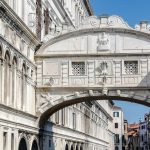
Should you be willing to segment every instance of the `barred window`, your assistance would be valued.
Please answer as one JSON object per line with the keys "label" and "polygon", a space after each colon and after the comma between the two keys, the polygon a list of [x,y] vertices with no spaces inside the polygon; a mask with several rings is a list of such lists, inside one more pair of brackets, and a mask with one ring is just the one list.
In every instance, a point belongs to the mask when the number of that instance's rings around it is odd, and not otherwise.
{"label": "barred window", "polygon": [[124,64],[125,74],[134,74],[132,75],[137,74],[138,74],[138,61],[125,61]]}
{"label": "barred window", "polygon": [[81,76],[85,75],[85,62],[72,62],[72,75],[76,75]]}

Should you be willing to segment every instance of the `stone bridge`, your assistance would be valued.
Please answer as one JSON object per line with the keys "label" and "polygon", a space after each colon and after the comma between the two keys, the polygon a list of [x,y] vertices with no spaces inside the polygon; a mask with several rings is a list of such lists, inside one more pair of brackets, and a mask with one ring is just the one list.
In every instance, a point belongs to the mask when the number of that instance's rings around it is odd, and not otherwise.
{"label": "stone bridge", "polygon": [[117,16],[111,16],[109,17],[105,16],[97,17],[93,16],[88,18],[80,25],[79,29],[75,29],[67,26],[63,26],[63,30],[58,29],[55,33],[47,36],[44,40],[44,44],[36,54],[37,74],[37,89],[36,93],[37,103],[37,112],[39,116],[39,125],[41,126],[53,113],[62,108],[70,105],[88,100],[88,101],[97,100],[123,100],[142,104],[150,107],[150,33],[150,27],[146,22],[142,22],[133,29],[121,18]]}

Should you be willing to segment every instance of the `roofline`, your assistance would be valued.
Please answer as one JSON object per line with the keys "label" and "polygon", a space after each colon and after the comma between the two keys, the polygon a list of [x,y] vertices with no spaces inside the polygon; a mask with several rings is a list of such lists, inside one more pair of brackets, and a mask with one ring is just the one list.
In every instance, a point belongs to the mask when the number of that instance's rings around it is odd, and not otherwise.
{"label": "roofline", "polygon": [[62,34],[58,36],[56,36],[53,38],[49,40],[40,47],[42,48],[46,48],[46,47],[58,42],[64,40],[74,37],[76,37],[84,35],[91,33],[100,33],[104,32],[113,33],[118,33],[129,34],[137,36],[142,36],[148,39],[150,39],[150,34],[145,32],[139,31],[134,29],[122,28],[109,28],[105,27],[107,28],[88,28],[76,30]]}

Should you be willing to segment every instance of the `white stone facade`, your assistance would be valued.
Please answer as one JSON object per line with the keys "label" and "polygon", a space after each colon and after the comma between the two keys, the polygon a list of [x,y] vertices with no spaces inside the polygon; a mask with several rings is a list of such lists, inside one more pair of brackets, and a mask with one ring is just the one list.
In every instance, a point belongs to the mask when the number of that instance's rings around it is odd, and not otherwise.
{"label": "white stone facade", "polygon": [[[51,123],[47,124],[45,127],[45,135],[43,135],[44,142],[46,141],[50,141],[51,143],[49,146],[49,142],[47,142],[43,145],[43,149],[47,149],[51,148],[52,150],[55,146],[55,149],[67,149],[67,147],[72,150],[72,146],[75,150],[78,146],[78,149],[103,149],[103,150],[112,148],[110,144],[110,138],[112,143],[114,141],[113,136],[113,134],[109,132],[108,125],[111,121],[112,123],[112,116],[105,112],[105,109],[102,108],[99,103],[93,103],[92,107],[87,105],[86,103],[80,103],[82,104],[78,104],[64,108],[64,109],[57,112],[51,116]],[[104,102],[107,107],[108,103],[106,100],[105,102]],[[113,108],[108,108],[111,109]]]}
{"label": "white stone facade", "polygon": [[[150,97],[149,88],[150,82],[149,78],[150,62],[149,54],[150,50],[150,30],[148,25],[144,21],[133,29],[118,16],[109,16],[111,17],[102,16],[99,18],[92,16],[92,12],[88,0],[82,1],[78,0],[0,0],[0,6],[0,76],[0,133],[1,137],[0,144],[2,150],[33,150],[46,150],[50,148],[58,150],[63,149],[75,150],[93,149],[104,150],[111,149],[113,145],[112,112],[112,104],[110,102],[113,98],[128,100],[135,100],[149,106]],[[92,104],[92,100],[104,100],[105,99],[109,100]],[[53,113],[51,120],[43,126],[45,122]],[[69,105],[76,104],[72,106]]]}

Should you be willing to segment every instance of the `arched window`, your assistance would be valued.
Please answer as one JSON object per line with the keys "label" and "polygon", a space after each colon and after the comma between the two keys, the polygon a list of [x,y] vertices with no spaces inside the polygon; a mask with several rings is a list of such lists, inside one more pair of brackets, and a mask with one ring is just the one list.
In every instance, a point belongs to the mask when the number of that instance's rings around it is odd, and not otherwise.
{"label": "arched window", "polygon": [[19,144],[19,149],[17,150],[27,150],[27,146],[26,142],[24,138],[22,138]]}
{"label": "arched window", "polygon": [[38,145],[36,141],[34,140],[32,145],[32,149],[30,150],[38,150]]}
{"label": "arched window", "polygon": [[76,150],[78,150],[78,146],[76,144]]}
{"label": "arched window", "polygon": [[26,71],[25,64],[23,64],[22,71],[22,81],[21,94],[22,92],[21,96],[22,94],[21,101],[21,109],[25,110],[25,103],[26,89]]}
{"label": "arched window", "polygon": [[16,87],[17,73],[17,60],[15,56],[12,63],[12,106],[15,106],[16,94]]}
{"label": "arched window", "polygon": [[65,150],[69,150],[68,145],[69,144],[66,144],[65,149]]}
{"label": "arched window", "polygon": [[115,150],[119,150],[118,145],[117,147],[116,145]]}
{"label": "arched window", "polygon": [[5,104],[9,104],[9,98],[8,100],[9,96],[9,91],[10,91],[9,87],[10,75],[9,77],[10,71],[9,63],[10,61],[10,57],[8,52],[6,52],[5,56],[4,71],[4,102]]}
{"label": "arched window", "polygon": [[73,145],[71,146],[71,150],[74,150]]}

